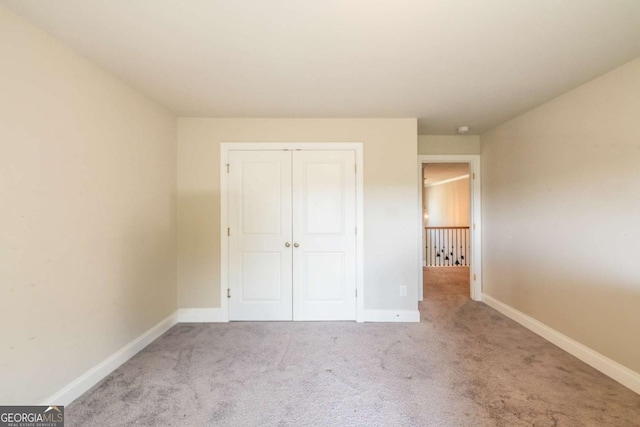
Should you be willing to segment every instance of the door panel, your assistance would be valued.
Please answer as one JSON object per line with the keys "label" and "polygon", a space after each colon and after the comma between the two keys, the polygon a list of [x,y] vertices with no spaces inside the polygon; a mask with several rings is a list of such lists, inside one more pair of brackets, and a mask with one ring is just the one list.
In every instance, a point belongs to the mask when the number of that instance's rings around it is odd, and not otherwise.
{"label": "door panel", "polygon": [[274,302],[278,303],[281,299],[282,272],[280,267],[282,263],[281,254],[276,252],[244,252],[243,256],[242,285],[242,293],[241,298],[244,303],[261,301],[266,302]]}
{"label": "door panel", "polygon": [[243,224],[243,233],[252,235],[265,234],[280,234],[282,230],[281,215],[283,209],[281,195],[282,189],[282,163],[278,162],[242,162],[242,184]]}
{"label": "door panel", "polygon": [[345,286],[345,278],[344,274],[345,268],[344,258],[344,253],[338,252],[322,252],[318,253],[310,252],[304,252],[304,262],[306,266],[304,270],[304,283],[306,283],[304,298],[308,301],[342,301],[344,298]]}
{"label": "door panel", "polygon": [[229,320],[292,320],[292,248],[284,246],[286,242],[291,242],[292,225],[291,208],[291,151],[231,151],[229,159],[230,166],[229,177],[229,287],[231,294],[229,301]]}
{"label": "door panel", "polygon": [[306,166],[305,174],[306,184],[304,190],[305,201],[304,206],[304,224],[306,233],[313,235],[339,234],[344,233],[344,195],[342,190],[344,183],[344,166],[340,163],[316,163],[308,162]]}
{"label": "door panel", "polygon": [[293,251],[293,320],[356,320],[356,262],[355,155],[354,151],[294,151],[293,158],[293,239],[298,245]]}

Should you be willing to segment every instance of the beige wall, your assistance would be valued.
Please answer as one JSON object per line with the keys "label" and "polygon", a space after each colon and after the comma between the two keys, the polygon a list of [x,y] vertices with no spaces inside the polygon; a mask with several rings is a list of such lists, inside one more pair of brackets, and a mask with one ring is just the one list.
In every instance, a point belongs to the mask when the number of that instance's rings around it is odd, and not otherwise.
{"label": "beige wall", "polygon": [[0,6],[0,319],[2,334],[0,402],[4,404],[36,404],[56,392],[163,319],[176,309],[175,244],[175,117],[148,101],[136,92],[20,18]]}
{"label": "beige wall", "polygon": [[425,187],[424,196],[424,200],[425,210],[429,216],[426,225],[433,227],[456,226],[469,226],[470,222],[470,187],[468,178],[466,178],[442,184]]}
{"label": "beige wall", "polygon": [[[416,161],[417,123],[416,119],[214,119],[180,118],[178,125],[178,307],[190,308],[220,307],[220,177],[219,158],[220,142],[362,142],[364,146],[364,207],[365,309],[417,309],[418,276],[417,272],[419,235],[417,231],[419,215],[418,186],[419,180]],[[399,285],[408,286],[408,296],[399,298]]]}
{"label": "beige wall", "polygon": [[418,154],[423,155],[463,154],[480,154],[480,137],[476,135],[419,135],[418,140]]}
{"label": "beige wall", "polygon": [[640,60],[639,58],[505,124],[482,136],[483,280],[485,292],[635,371],[640,373],[640,270],[638,264],[640,232]]}

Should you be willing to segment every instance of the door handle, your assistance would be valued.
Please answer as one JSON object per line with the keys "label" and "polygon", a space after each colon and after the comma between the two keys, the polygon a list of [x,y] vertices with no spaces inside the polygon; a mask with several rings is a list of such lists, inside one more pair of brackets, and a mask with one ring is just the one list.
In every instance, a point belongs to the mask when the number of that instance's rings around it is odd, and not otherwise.
{"label": "door handle", "polygon": [[297,242],[295,244],[294,242],[294,247],[297,248],[300,246]]}
{"label": "door handle", "polygon": [[289,248],[291,245],[289,242],[286,242],[285,245],[285,247]]}

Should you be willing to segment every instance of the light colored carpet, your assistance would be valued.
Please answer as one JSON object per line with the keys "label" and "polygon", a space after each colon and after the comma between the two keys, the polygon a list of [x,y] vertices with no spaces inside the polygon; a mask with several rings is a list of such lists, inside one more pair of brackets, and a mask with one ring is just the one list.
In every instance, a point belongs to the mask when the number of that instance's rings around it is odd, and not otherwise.
{"label": "light colored carpet", "polygon": [[610,426],[640,426],[640,397],[486,306],[468,299],[468,270],[452,269],[446,274],[439,270],[426,272],[425,301],[420,306],[423,321],[414,324],[286,323],[181,324],[174,327],[84,395],[66,408],[67,426],[208,426]]}

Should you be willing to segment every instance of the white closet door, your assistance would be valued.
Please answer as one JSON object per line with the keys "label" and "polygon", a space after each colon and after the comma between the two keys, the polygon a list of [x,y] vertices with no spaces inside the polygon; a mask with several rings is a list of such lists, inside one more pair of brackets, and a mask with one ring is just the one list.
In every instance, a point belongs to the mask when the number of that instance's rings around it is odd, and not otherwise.
{"label": "white closet door", "polygon": [[287,247],[286,242],[292,243],[291,190],[291,151],[231,151],[229,161],[230,165],[229,178],[229,287],[231,296],[229,300],[229,320],[292,320],[292,246]]}
{"label": "white closet door", "polygon": [[296,246],[293,251],[293,320],[356,320],[356,210],[355,151],[294,151],[293,156],[293,239]]}

